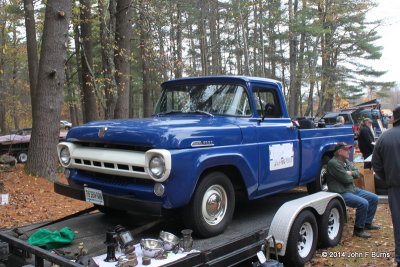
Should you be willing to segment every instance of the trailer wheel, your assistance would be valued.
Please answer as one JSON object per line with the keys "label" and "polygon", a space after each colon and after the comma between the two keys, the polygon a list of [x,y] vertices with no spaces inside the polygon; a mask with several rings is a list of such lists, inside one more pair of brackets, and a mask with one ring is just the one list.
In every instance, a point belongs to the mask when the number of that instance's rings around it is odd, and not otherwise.
{"label": "trailer wheel", "polygon": [[184,221],[186,226],[193,229],[198,236],[207,237],[214,236],[223,232],[231,221],[233,215],[235,203],[235,195],[233,186],[229,178],[223,172],[210,172],[200,182],[189,205],[184,208]]}
{"label": "trailer wheel", "polygon": [[28,159],[28,152],[26,151],[22,151],[17,154],[17,159],[19,163],[26,163]]}
{"label": "trailer wheel", "polygon": [[330,158],[326,156],[322,158],[319,174],[313,182],[307,184],[307,189],[309,194],[315,193],[321,191],[328,191],[328,187],[326,178],[327,166],[328,162],[330,159]]}
{"label": "trailer wheel", "polygon": [[319,225],[319,241],[322,247],[331,247],[336,246],[339,242],[341,238],[343,230],[344,222],[344,213],[343,208],[341,204],[338,199],[332,199],[328,204],[325,212],[322,216]]}
{"label": "trailer wheel", "polygon": [[318,236],[318,229],[316,219],[313,213],[309,210],[305,210],[300,213],[295,220],[291,228],[289,233],[289,237],[287,241],[287,245],[286,254],[284,258],[285,266],[302,266],[311,259],[315,252],[317,244]]}

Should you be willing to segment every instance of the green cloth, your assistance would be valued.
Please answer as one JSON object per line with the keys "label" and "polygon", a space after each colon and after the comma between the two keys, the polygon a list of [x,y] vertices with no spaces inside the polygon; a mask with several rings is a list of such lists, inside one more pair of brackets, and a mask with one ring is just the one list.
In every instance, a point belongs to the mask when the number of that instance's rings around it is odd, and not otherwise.
{"label": "green cloth", "polygon": [[[360,174],[357,168],[353,166],[351,162],[347,160],[343,162],[339,160],[335,155],[328,163],[326,176],[329,192],[341,193],[350,192],[355,193],[354,179],[359,178]],[[351,171],[352,175],[348,175],[347,171]]]}
{"label": "green cloth", "polygon": [[51,249],[61,247],[70,243],[75,237],[75,236],[74,232],[69,229],[68,227],[64,227],[59,231],[55,231],[53,232],[46,229],[40,229],[37,231],[32,235],[31,235],[27,241],[29,244],[38,246],[43,247],[46,249]]}

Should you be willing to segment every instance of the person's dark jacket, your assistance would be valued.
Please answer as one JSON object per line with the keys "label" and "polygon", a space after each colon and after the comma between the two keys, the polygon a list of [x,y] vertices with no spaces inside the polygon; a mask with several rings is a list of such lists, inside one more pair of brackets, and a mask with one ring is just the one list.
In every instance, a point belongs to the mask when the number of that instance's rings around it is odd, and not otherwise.
{"label": "person's dark jacket", "polygon": [[385,181],[388,187],[400,187],[400,125],[397,126],[382,133],[376,143],[372,158],[372,165],[375,172],[381,179]]}
{"label": "person's dark jacket", "polygon": [[358,145],[363,156],[365,158],[371,155],[373,151],[374,147],[375,146],[371,143],[374,142],[374,137],[369,127],[364,125],[364,126],[361,127],[358,137]]}
{"label": "person's dark jacket", "polygon": [[[351,162],[346,159],[345,162],[341,162],[335,155],[328,163],[326,176],[328,187],[329,192],[341,193],[350,192],[355,193],[354,179],[359,178],[360,174],[357,168],[353,166]],[[351,171],[352,175],[348,175],[347,171]]]}

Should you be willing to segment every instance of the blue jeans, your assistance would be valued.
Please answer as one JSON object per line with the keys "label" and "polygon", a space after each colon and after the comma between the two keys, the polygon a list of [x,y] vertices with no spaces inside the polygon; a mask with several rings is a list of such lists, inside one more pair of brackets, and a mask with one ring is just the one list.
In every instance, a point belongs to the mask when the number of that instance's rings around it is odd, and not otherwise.
{"label": "blue jeans", "polygon": [[365,224],[371,224],[375,214],[377,208],[378,202],[378,196],[375,194],[364,190],[359,188],[355,188],[355,193],[347,192],[341,194],[347,206],[354,208],[356,208],[356,212],[355,227],[363,229],[365,226]]}

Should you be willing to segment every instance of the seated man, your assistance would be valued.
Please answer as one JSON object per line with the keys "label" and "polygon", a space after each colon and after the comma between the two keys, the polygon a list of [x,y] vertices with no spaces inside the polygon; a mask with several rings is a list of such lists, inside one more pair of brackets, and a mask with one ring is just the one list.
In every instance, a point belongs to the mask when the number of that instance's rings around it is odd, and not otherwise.
{"label": "seated man", "polygon": [[356,167],[348,160],[350,153],[349,149],[353,147],[343,142],[336,143],[334,150],[334,157],[328,162],[327,171],[327,182],[329,191],[341,194],[348,207],[356,208],[356,214],[354,230],[354,235],[365,238],[372,237],[369,233],[365,232],[364,229],[371,230],[375,230],[379,229],[379,226],[373,225],[372,222],[377,208],[378,198],[376,194],[355,187],[353,179],[359,178],[360,174]]}

